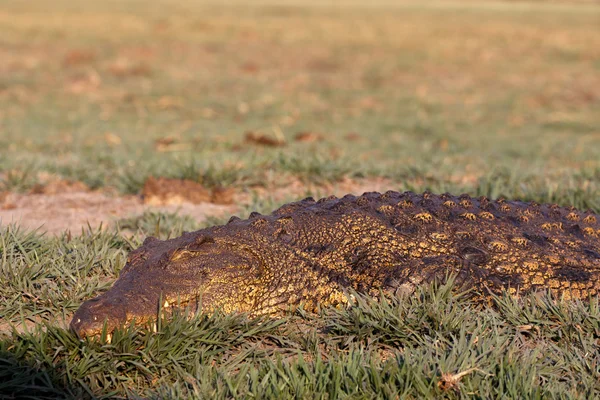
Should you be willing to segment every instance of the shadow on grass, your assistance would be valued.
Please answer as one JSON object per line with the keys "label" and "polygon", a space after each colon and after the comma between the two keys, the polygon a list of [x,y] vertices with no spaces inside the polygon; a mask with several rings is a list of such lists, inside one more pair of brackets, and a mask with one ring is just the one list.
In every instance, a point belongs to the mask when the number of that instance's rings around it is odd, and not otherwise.
{"label": "shadow on grass", "polygon": [[9,351],[0,351],[0,399],[46,399],[69,398],[80,397],[81,393],[81,389],[73,391],[59,383],[54,377],[57,373],[53,370],[47,370],[47,366],[39,367],[34,366],[35,360],[27,361]]}

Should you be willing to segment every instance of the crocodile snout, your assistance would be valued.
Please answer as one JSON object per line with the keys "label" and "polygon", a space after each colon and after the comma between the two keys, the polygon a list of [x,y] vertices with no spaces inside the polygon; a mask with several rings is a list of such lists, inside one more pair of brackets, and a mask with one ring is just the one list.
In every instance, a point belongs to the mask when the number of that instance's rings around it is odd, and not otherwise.
{"label": "crocodile snout", "polygon": [[127,318],[127,314],[121,303],[120,299],[108,299],[105,297],[101,296],[84,302],[74,315],[70,324],[70,329],[80,337],[92,336],[101,334],[105,324],[108,332],[112,331],[116,327],[125,323]]}

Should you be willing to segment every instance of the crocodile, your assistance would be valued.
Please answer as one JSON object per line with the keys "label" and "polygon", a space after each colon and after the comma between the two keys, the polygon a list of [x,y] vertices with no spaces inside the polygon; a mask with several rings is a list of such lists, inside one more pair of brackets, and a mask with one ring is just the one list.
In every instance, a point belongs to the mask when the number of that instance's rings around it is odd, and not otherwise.
{"label": "crocodile", "polygon": [[572,207],[462,195],[422,193],[388,191],[384,193],[368,192],[360,196],[328,197],[316,201],[312,198],[286,204],[267,216],[253,211],[246,220],[233,216],[227,224],[190,232],[168,241],[147,237],[142,246],[130,253],[119,277],[108,291],[83,303],[73,316],[70,326],[80,337],[92,336],[128,323],[142,323],[157,316],[157,309],[171,310],[187,307],[200,311],[246,312],[251,315],[276,314],[302,303],[307,311],[348,302],[351,291],[376,296],[382,293],[396,294],[413,290],[417,285],[453,275],[457,284],[466,285],[485,296],[506,291],[513,295],[542,289],[567,298],[588,299],[600,293],[600,216],[591,211],[581,211]]}

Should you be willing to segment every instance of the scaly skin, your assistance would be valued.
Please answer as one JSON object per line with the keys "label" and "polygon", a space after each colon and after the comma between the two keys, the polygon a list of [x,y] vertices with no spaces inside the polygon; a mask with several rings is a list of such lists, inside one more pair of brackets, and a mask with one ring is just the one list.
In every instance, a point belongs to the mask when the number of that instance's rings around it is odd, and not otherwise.
{"label": "scaly skin", "polygon": [[453,273],[459,282],[474,288],[484,295],[506,289],[511,293],[548,289],[569,298],[587,298],[600,293],[600,216],[590,212],[550,205],[460,196],[389,192],[383,193],[366,193],[361,196],[329,197],[316,202],[310,198],[283,206],[267,217],[253,212],[247,220],[232,217],[228,224],[185,234],[179,238],[163,241],[148,237],[143,245],[131,253],[121,275],[110,290],[94,299],[85,301],[73,317],[71,328],[81,337],[101,333],[105,320],[109,331],[122,324],[145,321],[156,316],[159,300],[165,308],[201,303],[202,310],[246,311],[255,314],[275,313],[301,302],[309,309],[346,302],[345,292],[350,288],[363,293],[410,291],[417,285]]}

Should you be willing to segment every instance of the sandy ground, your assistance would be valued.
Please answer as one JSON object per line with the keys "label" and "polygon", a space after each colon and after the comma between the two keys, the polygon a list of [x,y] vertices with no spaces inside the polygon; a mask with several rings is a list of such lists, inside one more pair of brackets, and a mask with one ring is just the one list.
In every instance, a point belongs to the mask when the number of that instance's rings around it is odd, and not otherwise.
{"label": "sandy ground", "polygon": [[25,228],[38,228],[49,233],[57,234],[65,231],[78,232],[89,225],[93,228],[100,226],[111,226],[118,220],[122,218],[141,214],[147,210],[153,210],[171,212],[177,212],[191,216],[200,221],[211,215],[219,216],[226,213],[235,211],[235,207],[208,203],[195,204],[184,202],[180,204],[154,205],[145,204],[140,196],[115,197],[101,192],[75,192],[73,193],[61,193],[49,195],[44,194],[8,195],[10,207],[0,209],[0,224],[4,225],[14,222]]}
{"label": "sandy ground", "polygon": [[[187,215],[201,222],[210,216],[234,215],[239,212],[241,205],[248,204],[253,196],[270,196],[276,201],[284,201],[291,198],[302,199],[308,190],[325,195],[334,194],[340,196],[348,193],[361,194],[366,191],[385,191],[392,188],[387,180],[377,179],[367,181],[355,182],[349,180],[326,186],[308,187],[300,182],[291,182],[286,188],[253,188],[248,192],[228,194],[226,204],[214,204],[214,197],[197,196],[202,189],[190,186],[187,191],[182,189],[181,182],[173,185],[164,184],[160,193],[147,193],[137,196],[119,196],[101,191],[91,191],[79,184],[63,183],[50,185],[27,194],[7,193],[0,194],[0,225],[16,223],[25,228],[34,229],[39,227],[41,231],[53,234],[59,234],[66,231],[77,233],[82,229],[113,226],[118,219],[139,215],[146,211],[176,212],[182,215]],[[173,191],[164,190],[165,187],[173,187]]]}

